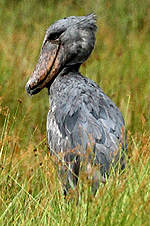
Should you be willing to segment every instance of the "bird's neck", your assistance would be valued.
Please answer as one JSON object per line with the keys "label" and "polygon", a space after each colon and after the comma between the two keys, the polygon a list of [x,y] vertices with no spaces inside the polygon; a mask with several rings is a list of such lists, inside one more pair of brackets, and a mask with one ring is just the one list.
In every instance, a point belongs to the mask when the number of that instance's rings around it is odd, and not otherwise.
{"label": "bird's neck", "polygon": [[78,64],[74,65],[68,65],[64,66],[60,72],[54,77],[53,77],[49,83],[48,83],[46,87],[47,87],[49,90],[51,86],[57,77],[63,77],[61,76],[66,75],[70,73],[79,74],[79,69],[81,64]]}
{"label": "bird's neck", "polygon": [[53,96],[54,95],[58,96],[62,94],[60,93],[65,93],[66,89],[67,86],[68,88],[77,82],[81,83],[80,82],[80,80],[83,76],[79,73],[79,67],[80,67],[79,65],[75,67],[74,66],[70,66],[63,69],[56,77],[53,81],[48,88],[48,94]]}
{"label": "bird's neck", "polygon": [[63,68],[60,72],[59,75],[62,75],[60,76],[67,74],[71,72],[78,73],[79,72],[80,64],[75,64],[77,65],[67,65],[64,67]]}

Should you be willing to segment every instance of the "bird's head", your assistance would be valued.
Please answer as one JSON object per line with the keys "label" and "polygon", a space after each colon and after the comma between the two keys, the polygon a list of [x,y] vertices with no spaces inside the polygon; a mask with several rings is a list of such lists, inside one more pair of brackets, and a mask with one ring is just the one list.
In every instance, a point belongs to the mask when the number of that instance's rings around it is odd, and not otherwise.
{"label": "bird's head", "polygon": [[42,89],[48,85],[58,74],[66,68],[72,68],[70,67],[78,68],[90,55],[94,47],[95,43],[95,34],[97,27],[95,24],[96,20],[96,16],[94,14],[90,14],[90,15],[78,17],[72,16],[58,21],[53,24],[47,29],[39,58],[34,70],[26,85],[26,90],[29,95],[37,94]]}

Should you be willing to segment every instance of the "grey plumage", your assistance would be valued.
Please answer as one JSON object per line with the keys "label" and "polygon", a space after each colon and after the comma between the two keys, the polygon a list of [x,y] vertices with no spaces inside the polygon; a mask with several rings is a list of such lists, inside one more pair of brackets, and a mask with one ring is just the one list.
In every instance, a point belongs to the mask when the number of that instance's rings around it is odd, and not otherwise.
{"label": "grey plumage", "polygon": [[96,16],[92,14],[81,17],[69,17],[58,21],[49,27],[46,33],[41,52],[37,65],[26,86],[27,92],[32,95],[38,92],[46,86],[48,89],[49,95],[50,109],[47,118],[47,136],[51,154],[56,153],[64,153],[63,162],[70,167],[70,171],[66,169],[62,166],[62,174],[66,173],[66,177],[64,183],[64,189],[67,191],[71,186],[73,189],[77,182],[77,178],[74,174],[78,176],[80,167],[80,161],[83,160],[87,149],[91,148],[95,158],[92,160],[92,164],[96,164],[100,169],[101,175],[109,174],[111,167],[116,164],[119,159],[122,170],[125,166],[125,158],[124,156],[127,150],[127,147],[125,139],[125,126],[123,117],[121,113],[114,103],[110,100],[98,85],[93,81],[83,76],[79,72],[79,66],[90,56],[95,44],[95,33],[97,29],[95,24],[96,20]]}

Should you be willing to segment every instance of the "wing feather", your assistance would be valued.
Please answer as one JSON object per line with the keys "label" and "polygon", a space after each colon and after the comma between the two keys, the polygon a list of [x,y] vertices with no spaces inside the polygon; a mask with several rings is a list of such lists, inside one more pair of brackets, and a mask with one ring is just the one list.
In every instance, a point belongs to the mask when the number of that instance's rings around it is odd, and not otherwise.
{"label": "wing feather", "polygon": [[[119,154],[114,153],[119,150],[120,144],[125,150],[126,144],[125,144],[125,139],[122,139],[122,129],[124,126],[124,120],[120,111],[116,106],[94,82],[88,79],[84,79],[75,85],[74,85],[71,80],[69,84],[68,80],[73,78],[67,79],[67,90],[61,90],[61,97],[57,98],[57,103],[53,114],[60,133],[62,137],[61,140],[61,149],[65,152],[67,147],[66,145],[68,142],[68,150],[73,148],[78,155],[79,152],[85,153],[88,147],[92,144],[92,148],[95,154],[96,164],[104,165],[104,171],[108,173],[109,166],[114,160],[114,155],[116,160],[119,158]],[[53,143],[53,139],[56,141],[54,132],[49,143]],[[65,96],[67,92],[69,95]]]}

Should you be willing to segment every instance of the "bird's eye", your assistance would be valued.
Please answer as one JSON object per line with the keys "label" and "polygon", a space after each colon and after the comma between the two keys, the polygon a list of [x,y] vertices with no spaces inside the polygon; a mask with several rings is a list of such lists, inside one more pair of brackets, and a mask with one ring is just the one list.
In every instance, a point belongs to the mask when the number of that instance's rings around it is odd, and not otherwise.
{"label": "bird's eye", "polygon": [[50,34],[50,37],[49,35],[48,40],[52,41],[57,40],[62,33],[63,32],[57,32],[59,33],[54,33]]}
{"label": "bird's eye", "polygon": [[52,34],[50,38],[52,39],[50,40],[54,40],[58,39],[59,35],[60,34],[54,33],[56,34]]}

